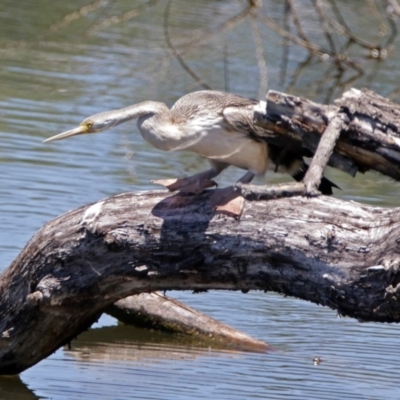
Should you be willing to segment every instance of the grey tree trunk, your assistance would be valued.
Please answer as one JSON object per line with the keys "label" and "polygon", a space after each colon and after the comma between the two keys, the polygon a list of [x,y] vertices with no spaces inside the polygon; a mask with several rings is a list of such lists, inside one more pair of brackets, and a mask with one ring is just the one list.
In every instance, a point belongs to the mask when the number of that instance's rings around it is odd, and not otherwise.
{"label": "grey tree trunk", "polygon": [[126,193],[69,212],[51,221],[36,233],[18,257],[0,277],[0,374],[16,374],[33,365],[89,327],[107,307],[119,300],[135,293],[165,290],[229,289],[234,290],[271,290],[329,306],[342,314],[366,321],[398,322],[400,318],[399,289],[399,254],[400,210],[369,207],[322,196],[315,198],[296,197],[269,201],[246,202],[244,214],[240,222],[232,218],[214,214],[209,203],[210,191],[197,196],[177,194],[166,196],[165,192]]}

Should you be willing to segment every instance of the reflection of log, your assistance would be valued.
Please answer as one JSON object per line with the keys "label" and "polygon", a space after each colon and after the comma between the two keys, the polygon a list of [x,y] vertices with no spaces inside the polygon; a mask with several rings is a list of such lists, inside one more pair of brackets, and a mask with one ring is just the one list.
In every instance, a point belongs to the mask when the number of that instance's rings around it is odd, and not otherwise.
{"label": "reflection of log", "polygon": [[28,400],[38,400],[39,397],[21,380],[19,376],[14,376],[10,377],[2,376],[0,379],[0,399]]}
{"label": "reflection of log", "polygon": [[306,156],[311,156],[315,152],[321,136],[330,121],[337,115],[341,115],[346,122],[329,163],[329,165],[340,169],[354,176],[357,171],[364,172],[368,170],[375,170],[400,181],[400,106],[391,102],[368,90],[360,91],[354,88],[345,93],[340,99],[336,100],[334,106],[317,104],[305,99],[269,90],[267,97],[267,117],[256,122],[268,130],[265,135],[270,143],[290,147]]}
{"label": "reflection of log", "polygon": [[398,271],[399,258],[397,241],[400,231],[400,210],[374,208],[325,197],[309,198],[296,197],[285,199],[247,203],[240,223],[233,219],[216,215],[210,210],[209,191],[199,196],[181,195],[164,196],[166,192],[126,193],[69,212],[50,222],[37,232],[11,266],[2,274],[0,282],[0,373],[17,373],[34,364],[87,328],[105,308],[120,299],[138,292],[175,289],[194,290],[198,289],[271,290],[298,297],[335,308],[339,313],[370,321],[400,321],[398,283],[400,279]]}
{"label": "reflection of log", "polygon": [[[74,359],[88,361],[102,361],[121,360],[133,362],[142,365],[148,363],[159,363],[161,359],[172,360],[193,360],[200,356],[207,356],[218,357],[219,354],[225,357],[234,357],[242,350],[227,347],[221,342],[208,341],[208,347],[204,340],[195,336],[176,334],[166,334],[162,331],[145,329],[119,324],[121,325],[91,329],[79,335],[77,339],[72,342],[70,346],[64,346],[64,352],[68,354],[68,358],[73,357]],[[4,397],[8,399],[12,397]]]}
{"label": "reflection of log", "polygon": [[128,324],[190,335],[195,336],[209,342],[219,342],[223,343],[225,347],[234,347],[244,350],[250,350],[261,351],[269,349],[268,345],[201,313],[186,305],[161,293],[155,292],[153,293],[144,293],[122,299],[107,308],[106,312],[121,321]]}

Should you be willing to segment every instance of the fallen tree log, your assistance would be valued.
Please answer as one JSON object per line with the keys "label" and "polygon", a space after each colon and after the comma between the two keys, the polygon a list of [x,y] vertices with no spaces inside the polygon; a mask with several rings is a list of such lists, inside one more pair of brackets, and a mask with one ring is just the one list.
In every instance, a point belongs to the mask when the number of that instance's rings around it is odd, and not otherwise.
{"label": "fallen tree log", "polygon": [[134,326],[166,331],[174,333],[179,333],[197,337],[199,341],[209,345],[211,344],[226,348],[233,348],[245,351],[264,351],[272,349],[269,345],[216,320],[190,307],[179,301],[158,292],[144,293],[127,297],[118,301],[107,308],[105,312],[122,322]]}
{"label": "fallen tree log", "polygon": [[398,322],[400,318],[399,289],[399,252],[400,210],[371,207],[322,196],[314,198],[295,197],[268,201],[246,202],[244,214],[240,222],[228,217],[217,215],[212,211],[209,201],[211,190],[197,196],[178,194],[166,196],[166,192],[126,193],[69,212],[51,221],[36,233],[18,257],[0,277],[0,374],[16,374],[36,363],[89,327],[108,306],[132,294],[161,290],[200,290],[215,289],[275,291],[331,307],[339,313],[365,321]]}

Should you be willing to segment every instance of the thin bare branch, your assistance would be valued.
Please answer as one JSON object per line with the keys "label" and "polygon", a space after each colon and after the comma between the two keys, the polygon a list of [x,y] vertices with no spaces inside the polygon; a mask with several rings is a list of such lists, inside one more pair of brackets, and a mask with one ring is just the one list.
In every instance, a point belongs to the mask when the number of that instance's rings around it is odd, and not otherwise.
{"label": "thin bare branch", "polygon": [[385,13],[385,18],[387,22],[387,29],[388,31],[390,27],[390,33],[388,36],[388,38],[384,47],[387,48],[393,43],[398,34],[398,31],[396,21],[397,18],[393,18],[393,14],[392,14],[387,13],[389,12]]}
{"label": "thin bare branch", "polygon": [[315,9],[319,18],[321,27],[324,34],[329,45],[331,52],[331,54],[337,54],[337,51],[335,42],[330,32],[329,25],[327,21],[327,18],[320,1],[318,0],[313,0],[314,6]]}
{"label": "thin bare branch", "polygon": [[78,9],[78,10],[66,15],[62,20],[55,23],[50,26],[50,31],[55,32],[60,30],[72,23],[72,22],[85,17],[92,12],[96,11],[100,8],[106,7],[110,3],[116,0],[97,0],[92,3],[82,7]]}
{"label": "thin bare branch", "polygon": [[159,2],[159,0],[149,0],[149,1],[139,6],[120,15],[113,16],[109,18],[104,19],[97,23],[92,26],[91,28],[86,31],[86,34],[90,36],[103,29],[115,24],[119,24],[130,20],[140,15],[143,11]]}
{"label": "thin bare branch", "polygon": [[[282,59],[280,73],[280,84],[283,85],[286,79],[288,63],[290,46],[289,48],[289,42],[287,38],[283,37],[283,44]],[[284,8],[283,15],[284,13],[283,22],[284,27],[289,33],[290,31],[289,19],[290,11],[290,7],[289,0],[286,0],[284,4]]]}
{"label": "thin bare branch", "polygon": [[217,29],[213,32],[210,31],[202,32],[188,42],[180,46],[179,53],[181,56],[186,54],[188,52],[192,51],[194,47],[198,47],[205,43],[209,42],[214,36],[220,35],[225,31],[234,29],[238,24],[245,20],[245,19],[250,13],[253,7],[251,3],[242,10],[237,14],[227,20]]}
{"label": "thin bare branch", "polygon": [[171,40],[169,32],[169,23],[170,11],[172,0],[168,0],[167,5],[165,9],[164,16],[164,35],[166,43],[172,54],[177,60],[180,64],[183,69],[194,79],[197,85],[205,89],[211,89],[211,87],[200,78],[187,64],[182,57],[178,52],[174,46]]}
{"label": "thin bare branch", "polygon": [[287,0],[287,4],[289,5],[290,11],[292,18],[294,24],[297,30],[299,37],[303,39],[304,41],[309,42],[309,40],[306,35],[302,26],[301,21],[298,15],[297,10],[295,6],[295,2],[292,0]]}
{"label": "thin bare branch", "polygon": [[273,30],[277,33],[286,38],[291,42],[300,46],[311,52],[314,55],[318,57],[323,57],[325,53],[321,47],[309,41],[303,39],[292,34],[284,29],[278,24],[273,20],[264,14],[258,15],[258,19],[267,26]]}
{"label": "thin bare branch", "polygon": [[268,71],[267,64],[265,58],[263,43],[261,36],[257,19],[257,15],[253,7],[252,13],[250,13],[250,19],[252,30],[256,51],[256,57],[258,65],[259,73],[259,85],[258,83],[259,89],[258,98],[262,98],[264,97],[268,87]]}
{"label": "thin bare branch", "polygon": [[225,91],[228,92],[229,92],[229,73],[228,54],[228,46],[226,42],[224,45],[223,57],[224,73],[224,81]]}
{"label": "thin bare branch", "polygon": [[298,80],[303,73],[305,69],[309,66],[313,58],[313,54],[309,53],[306,59],[300,63],[299,62],[298,66],[292,75],[292,78],[285,90],[288,92],[292,92],[294,87],[296,84]]}
{"label": "thin bare branch", "polygon": [[397,1],[398,0],[387,0],[387,2],[391,8],[390,12],[391,11],[394,14],[398,16],[400,16],[400,6]]}
{"label": "thin bare branch", "polygon": [[376,49],[378,46],[362,39],[353,34],[353,33],[346,23],[342,15],[338,6],[337,5],[335,0],[330,0],[331,5],[333,13],[335,14],[336,20],[325,14],[326,19],[333,28],[334,28],[340,33],[345,35],[357,44],[370,50]]}

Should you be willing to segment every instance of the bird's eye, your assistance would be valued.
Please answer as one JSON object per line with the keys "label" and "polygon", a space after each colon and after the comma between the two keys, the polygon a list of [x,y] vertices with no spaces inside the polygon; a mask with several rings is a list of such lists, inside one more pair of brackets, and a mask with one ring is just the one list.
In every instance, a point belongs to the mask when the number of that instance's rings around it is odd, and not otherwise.
{"label": "bird's eye", "polygon": [[92,128],[93,126],[93,122],[89,121],[88,120],[85,124],[88,129]]}

